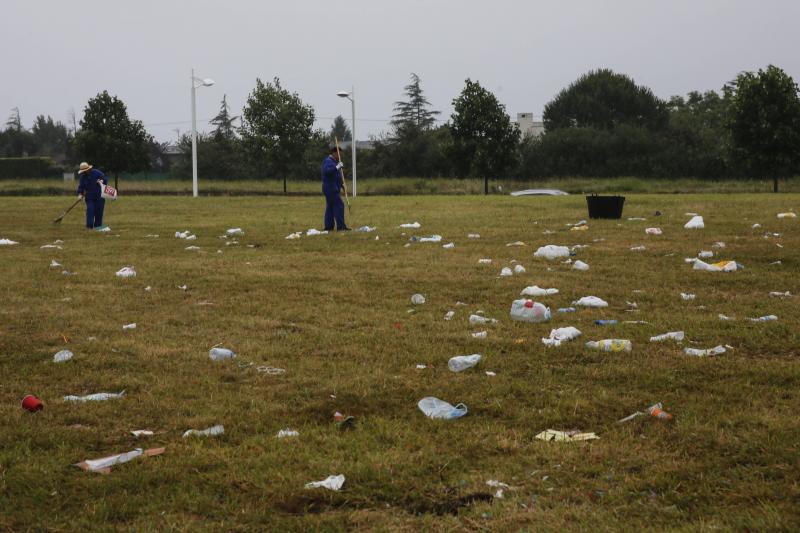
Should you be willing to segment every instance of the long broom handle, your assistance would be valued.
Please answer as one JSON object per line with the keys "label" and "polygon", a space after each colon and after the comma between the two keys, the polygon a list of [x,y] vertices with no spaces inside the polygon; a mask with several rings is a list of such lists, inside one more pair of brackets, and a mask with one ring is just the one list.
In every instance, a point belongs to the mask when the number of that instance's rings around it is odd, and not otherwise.
{"label": "long broom handle", "polygon": [[[340,171],[342,175],[342,184],[345,194],[346,202],[348,206],[348,210],[351,210],[349,200],[347,195],[346,180],[345,182],[344,167]],[[336,136],[334,137],[338,160],[341,162],[341,156],[338,142],[338,138]]]}

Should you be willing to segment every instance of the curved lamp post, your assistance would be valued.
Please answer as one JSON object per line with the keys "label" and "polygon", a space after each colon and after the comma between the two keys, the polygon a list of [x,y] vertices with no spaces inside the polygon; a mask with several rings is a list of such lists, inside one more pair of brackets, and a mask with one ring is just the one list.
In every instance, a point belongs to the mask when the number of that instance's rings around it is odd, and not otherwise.
{"label": "curved lamp post", "polygon": [[194,69],[191,70],[191,81],[192,85],[191,92],[192,130],[192,167],[193,189],[193,197],[198,197],[198,185],[196,140],[197,136],[196,125],[196,89],[200,87],[209,87],[215,84],[214,80],[209,78],[200,79],[194,76]]}
{"label": "curved lamp post", "polygon": [[356,164],[356,144],[355,111],[354,88],[351,88],[351,91],[339,91],[336,95],[342,98],[347,98],[351,103],[351,119],[352,123],[351,130],[352,135],[351,142],[352,164],[352,188],[351,192],[353,197],[357,197],[357,177],[356,173],[357,169]]}

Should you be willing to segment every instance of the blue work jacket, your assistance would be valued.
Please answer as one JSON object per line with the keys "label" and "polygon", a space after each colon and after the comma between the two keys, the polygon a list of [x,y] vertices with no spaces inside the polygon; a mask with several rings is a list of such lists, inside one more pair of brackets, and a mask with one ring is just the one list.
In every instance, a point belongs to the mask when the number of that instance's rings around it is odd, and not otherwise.
{"label": "blue work jacket", "polygon": [[327,195],[332,194],[338,194],[343,187],[343,177],[341,171],[336,168],[337,162],[332,156],[328,156],[323,162],[322,167],[322,192]]}
{"label": "blue work jacket", "polygon": [[102,180],[104,184],[108,184],[108,178],[98,169],[93,168],[81,174],[80,175],[80,180],[77,192],[79,194],[83,193],[85,198],[89,200],[96,200],[101,198],[101,189],[98,180]]}

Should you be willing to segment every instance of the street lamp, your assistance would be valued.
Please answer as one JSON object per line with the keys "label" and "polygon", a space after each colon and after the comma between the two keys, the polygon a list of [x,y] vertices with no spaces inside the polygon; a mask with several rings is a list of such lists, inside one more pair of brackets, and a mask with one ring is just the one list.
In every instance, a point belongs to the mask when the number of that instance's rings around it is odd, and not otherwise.
{"label": "street lamp", "polygon": [[215,84],[214,79],[206,78],[202,79],[194,76],[194,69],[191,70],[191,80],[192,84],[191,93],[192,129],[192,167],[193,189],[193,197],[198,197],[197,155],[196,144],[197,133],[196,128],[196,89],[200,87],[209,87]]}
{"label": "street lamp", "polygon": [[354,86],[350,92],[346,91],[338,91],[337,96],[350,100],[351,104],[351,117],[352,121],[351,132],[352,170],[352,196],[357,197],[356,159],[356,140],[355,115]]}

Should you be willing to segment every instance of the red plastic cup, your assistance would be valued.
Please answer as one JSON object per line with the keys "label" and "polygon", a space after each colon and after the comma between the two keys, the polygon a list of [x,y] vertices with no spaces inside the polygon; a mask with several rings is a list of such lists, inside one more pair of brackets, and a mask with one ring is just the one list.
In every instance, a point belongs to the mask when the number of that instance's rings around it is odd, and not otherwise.
{"label": "red plastic cup", "polygon": [[39,411],[43,409],[43,404],[41,400],[36,397],[32,395],[28,395],[23,398],[22,403],[22,407],[28,411],[33,412]]}

